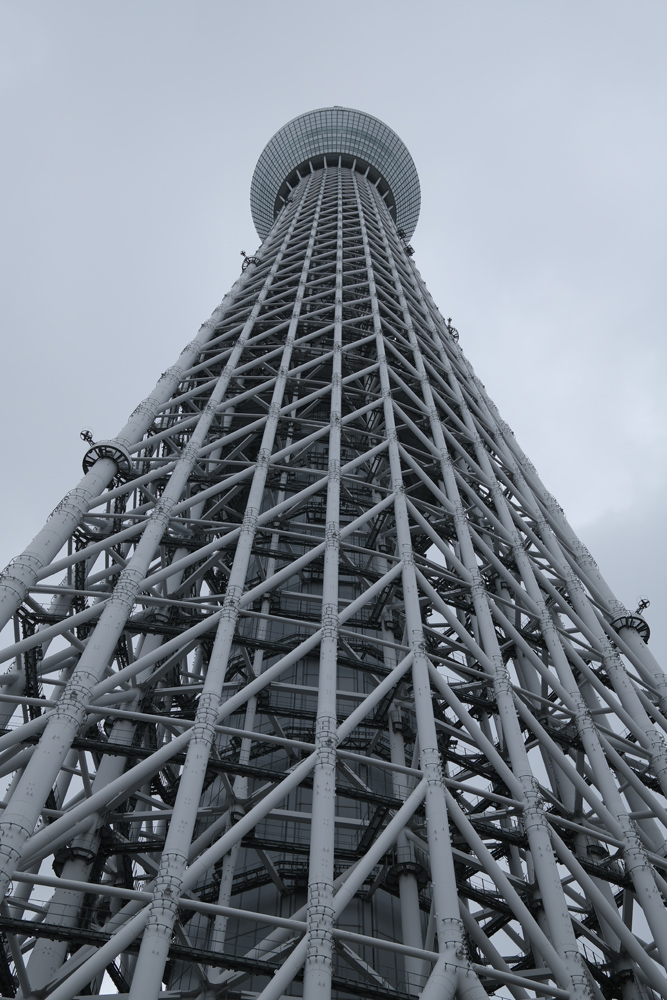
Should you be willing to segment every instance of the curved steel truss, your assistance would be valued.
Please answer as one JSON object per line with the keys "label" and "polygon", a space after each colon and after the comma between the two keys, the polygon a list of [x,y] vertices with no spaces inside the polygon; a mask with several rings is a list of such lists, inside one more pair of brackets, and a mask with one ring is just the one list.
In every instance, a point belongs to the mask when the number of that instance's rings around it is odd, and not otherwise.
{"label": "curved steel truss", "polygon": [[618,603],[492,404],[426,290],[384,203],[369,178],[341,165],[316,170],[301,180],[252,264],[114,441],[92,445],[84,477],[1,579],[2,624],[13,621],[0,678],[2,809],[0,816],[0,984],[2,995],[63,1000],[115,990],[136,1000],[164,997],[235,998],[467,997],[647,998],[667,994],[667,679],[648,651],[646,623]]}

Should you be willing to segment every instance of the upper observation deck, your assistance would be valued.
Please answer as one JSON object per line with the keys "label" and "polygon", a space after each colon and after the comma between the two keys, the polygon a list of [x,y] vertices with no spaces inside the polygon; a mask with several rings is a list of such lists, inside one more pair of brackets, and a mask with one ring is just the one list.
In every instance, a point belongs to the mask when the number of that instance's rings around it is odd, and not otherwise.
{"label": "upper observation deck", "polygon": [[340,107],[330,107],[307,112],[289,121],[269,141],[260,156],[252,178],[250,200],[254,224],[261,239],[265,240],[291,189],[305,173],[323,166],[325,156],[330,167],[338,163],[332,157],[339,157],[343,166],[352,167],[368,176],[377,186],[398,226],[409,239],[417,226],[420,206],[420,185],[416,168],[408,149],[396,133],[380,120],[361,111]]}

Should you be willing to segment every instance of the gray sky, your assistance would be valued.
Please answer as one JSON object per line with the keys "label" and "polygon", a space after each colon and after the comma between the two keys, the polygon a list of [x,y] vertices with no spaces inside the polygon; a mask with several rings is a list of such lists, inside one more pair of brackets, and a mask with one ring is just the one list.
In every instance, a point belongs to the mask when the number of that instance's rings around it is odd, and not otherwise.
{"label": "gray sky", "polygon": [[664,504],[667,445],[665,235],[667,228],[666,168],[667,6],[663,0],[482,0],[314,2],[125,0],[109,2],[0,2],[0,93],[4,154],[1,159],[0,311],[4,437],[1,442],[0,564],[19,552],[81,473],[81,427],[91,426],[97,438],[112,436],[226,292],[240,269],[240,251],[256,249],[247,196],[254,165],[266,141],[287,119],[312,108],[335,104],[357,107],[385,120],[403,138],[414,157],[422,184],[422,216],[413,241],[416,261],[444,315],[454,317],[464,349],[524,447],[626,604],[647,593],[655,652],[667,649]]}

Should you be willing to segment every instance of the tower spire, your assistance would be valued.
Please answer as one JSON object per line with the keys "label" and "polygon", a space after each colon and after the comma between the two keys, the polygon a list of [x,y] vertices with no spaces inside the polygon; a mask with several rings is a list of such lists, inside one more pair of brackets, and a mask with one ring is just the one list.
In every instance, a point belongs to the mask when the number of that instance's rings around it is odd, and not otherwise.
{"label": "tower spire", "polygon": [[617,601],[473,372],[450,320],[443,319],[415,267],[410,240],[419,215],[419,180],[411,156],[394,131],[370,115],[339,107],[312,111],[289,122],[266,145],[252,179],[251,208],[262,243],[225,299],[113,440],[88,443],[83,478],[0,579],[0,611],[13,628],[2,651],[0,765],[5,782],[0,823],[0,990],[3,996],[60,1000],[115,991],[134,1000],[168,997],[345,1000],[354,997],[447,999],[497,996],[640,1000],[667,995],[667,708],[665,675],[649,653],[647,621]]}

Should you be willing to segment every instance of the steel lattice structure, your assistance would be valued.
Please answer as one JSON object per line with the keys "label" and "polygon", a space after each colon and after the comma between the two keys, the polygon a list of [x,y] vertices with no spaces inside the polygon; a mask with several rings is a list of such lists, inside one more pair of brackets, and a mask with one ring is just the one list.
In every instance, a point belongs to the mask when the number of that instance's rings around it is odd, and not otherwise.
{"label": "steel lattice structure", "polygon": [[490,400],[420,278],[407,241],[416,222],[420,188],[410,155],[394,133],[374,118],[344,109],[328,109],[291,121],[266,147],[253,182],[253,210],[263,242],[226,298],[113,440],[90,444],[82,479],[0,580],[2,623],[15,623],[2,657],[0,763],[4,784],[0,829],[0,984],[2,995],[64,1000],[114,989],[131,998],[405,998],[480,1000],[487,995],[638,1000],[667,995],[667,679],[649,651],[647,624],[617,601]]}

